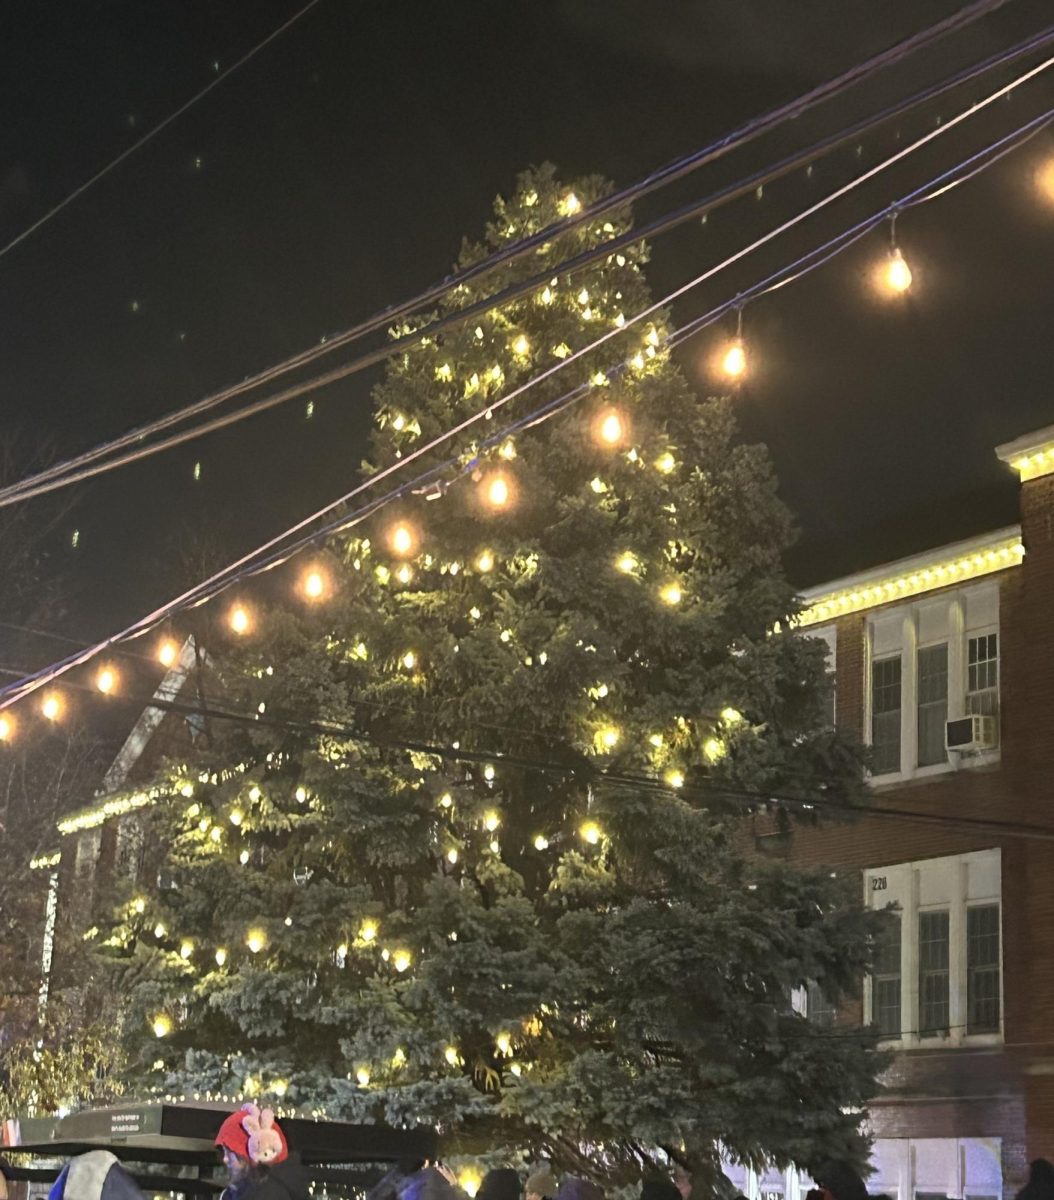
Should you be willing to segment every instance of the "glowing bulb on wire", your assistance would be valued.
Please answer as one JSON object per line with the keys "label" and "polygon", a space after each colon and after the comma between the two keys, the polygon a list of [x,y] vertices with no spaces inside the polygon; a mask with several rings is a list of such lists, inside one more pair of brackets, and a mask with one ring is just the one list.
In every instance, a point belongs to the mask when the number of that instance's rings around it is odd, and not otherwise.
{"label": "glowing bulb on wire", "polygon": [[623,441],[626,434],[626,423],[624,417],[617,409],[607,408],[600,412],[594,422],[593,428],[594,438],[599,444],[610,447],[618,447]]}
{"label": "glowing bulb on wire", "polygon": [[152,1025],[152,1030],[155,1036],[160,1039],[166,1037],[171,1033],[172,1025],[170,1018],[164,1014],[160,1014],[153,1018]]}
{"label": "glowing bulb on wire", "polygon": [[115,690],[118,681],[116,671],[110,667],[103,667],[98,672],[95,679],[95,685],[98,691],[105,695],[109,695]]}
{"label": "glowing bulb on wire", "polygon": [[41,706],[41,712],[45,719],[52,722],[59,720],[63,711],[63,701],[61,695],[56,692],[51,692],[46,695],[43,700]]}
{"label": "glowing bulb on wire", "polygon": [[510,501],[511,491],[507,478],[503,475],[497,474],[486,480],[484,486],[484,495],[488,504],[495,509],[505,508]]}
{"label": "glowing bulb on wire", "polygon": [[158,660],[164,667],[168,668],[174,665],[178,657],[179,652],[179,648],[176,642],[170,639],[165,639],[160,644],[157,653]]}
{"label": "glowing bulb on wire", "polygon": [[389,540],[392,550],[402,557],[408,555],[413,551],[416,544],[416,538],[411,527],[405,523],[399,523],[390,531]]}
{"label": "glowing bulb on wire", "polygon": [[318,600],[323,598],[327,590],[327,581],[325,575],[318,569],[311,569],[304,574],[302,581],[302,590],[307,600]]}
{"label": "glowing bulb on wire", "polygon": [[244,635],[250,630],[251,624],[251,618],[249,612],[244,606],[239,604],[234,606],[231,610],[228,618],[230,627],[233,632],[239,635]]}
{"label": "glowing bulb on wire", "polygon": [[727,347],[721,359],[721,368],[726,377],[734,381],[740,380],[746,374],[747,362],[745,347],[741,338],[737,337]]}
{"label": "glowing bulb on wire", "polygon": [[887,288],[895,294],[904,294],[909,290],[912,284],[913,277],[909,266],[898,247],[893,247],[890,252],[884,270],[884,277]]}
{"label": "glowing bulb on wire", "polygon": [[601,837],[601,830],[599,825],[595,822],[591,821],[587,821],[579,828],[580,835],[584,841],[591,845],[597,845]]}

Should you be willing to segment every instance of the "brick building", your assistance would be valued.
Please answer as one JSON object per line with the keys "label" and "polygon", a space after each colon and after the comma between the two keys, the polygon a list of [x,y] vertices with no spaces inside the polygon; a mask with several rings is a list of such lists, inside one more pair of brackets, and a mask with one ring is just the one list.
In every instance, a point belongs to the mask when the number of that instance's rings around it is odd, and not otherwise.
{"label": "brick building", "polygon": [[[803,626],[827,643],[836,723],[862,736],[873,752],[873,815],[798,832],[783,851],[802,861],[859,873],[865,904],[890,909],[888,933],[850,1019],[876,1023],[895,1057],[871,1110],[874,1149],[869,1190],[903,1200],[1012,1195],[1024,1181],[1029,1159],[1054,1155],[1054,752],[1054,425],[996,450],[1020,480],[1020,523],[824,585],[807,592]],[[730,1173],[752,1198],[794,1200],[803,1185],[792,1173]],[[812,988],[813,1020],[839,1022]]]}

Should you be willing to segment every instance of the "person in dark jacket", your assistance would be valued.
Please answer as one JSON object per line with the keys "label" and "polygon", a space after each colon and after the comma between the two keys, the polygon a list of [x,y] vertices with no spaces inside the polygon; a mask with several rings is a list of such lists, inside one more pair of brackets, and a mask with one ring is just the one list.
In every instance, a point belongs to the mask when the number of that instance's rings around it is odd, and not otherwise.
{"label": "person in dark jacket", "polygon": [[836,1200],[868,1200],[867,1188],[861,1176],[847,1162],[834,1161],[823,1164],[813,1172],[813,1178],[820,1188],[827,1192]]}
{"label": "person in dark jacket", "polygon": [[494,1168],[487,1172],[477,1193],[476,1200],[521,1200],[521,1184],[518,1172],[511,1168]]}
{"label": "person in dark jacket", "polygon": [[642,1183],[640,1200],[682,1200],[681,1193],[671,1178],[663,1175],[651,1175],[645,1177]]}
{"label": "person in dark jacket", "polygon": [[284,1134],[269,1110],[259,1110],[255,1104],[247,1104],[224,1120],[214,1142],[221,1150],[231,1181],[221,1194],[221,1200],[309,1200],[309,1180],[297,1155],[291,1155]]}
{"label": "person in dark jacket", "polygon": [[556,1179],[547,1165],[543,1165],[529,1176],[525,1185],[525,1200],[555,1200],[558,1187]]}
{"label": "person in dark jacket", "polygon": [[102,1150],[95,1150],[72,1158],[66,1165],[50,1189],[49,1200],[144,1200],[137,1184],[112,1153]]}
{"label": "person in dark jacket", "polygon": [[601,1188],[591,1181],[581,1177],[565,1176],[558,1186],[556,1200],[604,1200],[604,1194]]}
{"label": "person in dark jacket", "polygon": [[1033,1161],[1030,1165],[1029,1178],[1026,1184],[1017,1194],[1016,1200],[1054,1200],[1054,1167],[1049,1160],[1041,1158]]}

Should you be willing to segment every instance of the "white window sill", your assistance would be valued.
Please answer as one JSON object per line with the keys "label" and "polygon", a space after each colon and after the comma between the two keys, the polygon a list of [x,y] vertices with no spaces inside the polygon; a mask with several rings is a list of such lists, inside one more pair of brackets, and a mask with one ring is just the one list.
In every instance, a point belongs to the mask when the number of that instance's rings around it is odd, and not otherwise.
{"label": "white window sill", "polygon": [[879,1045],[885,1049],[897,1052],[954,1048],[967,1050],[976,1048],[997,1047],[1004,1045],[1004,1037],[1003,1032],[967,1035],[960,1031],[954,1031],[945,1036],[886,1038],[880,1039]]}
{"label": "white window sill", "polygon": [[923,780],[937,776],[980,769],[1000,763],[1000,748],[967,755],[953,751],[954,760],[904,771],[867,776],[867,782],[873,789],[880,790],[890,786],[901,785],[916,780]]}

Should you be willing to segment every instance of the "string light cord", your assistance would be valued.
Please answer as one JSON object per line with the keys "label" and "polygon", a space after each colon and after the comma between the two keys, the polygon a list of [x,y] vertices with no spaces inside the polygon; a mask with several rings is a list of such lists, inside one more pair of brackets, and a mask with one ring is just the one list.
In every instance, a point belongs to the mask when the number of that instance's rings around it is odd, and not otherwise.
{"label": "string light cord", "polygon": [[[203,604],[242,579],[277,566],[299,550],[358,524],[387,504],[430,485],[446,470],[459,467],[461,476],[474,468],[475,459],[466,464],[455,457],[390,490],[387,494],[305,536],[291,545],[277,550],[288,538],[315,523],[328,513],[347,504],[376,482],[452,436],[448,432],[366,481],[343,496],[118,633],[0,689],[0,710],[117,644],[143,635],[178,611]],[[759,284],[690,323],[664,339],[672,346],[717,320],[739,302],[762,294],[783,276],[797,270],[800,278],[802,264],[814,259],[814,270],[888,216],[888,206],[847,233],[840,235]],[[482,445],[493,445],[521,427],[537,423],[547,413],[555,413],[591,390],[585,382],[491,436]],[[514,397],[510,394],[492,403],[462,425],[472,424]],[[631,320],[636,321],[669,303],[669,297]],[[956,167],[928,182],[918,193],[949,176]],[[624,361],[608,372],[609,378],[626,369]],[[1054,109],[1034,120],[1039,121],[1054,119]],[[898,202],[902,208],[912,194]],[[824,250],[830,251],[823,257],[815,258]]]}
{"label": "string light cord", "polygon": [[[78,455],[0,489],[0,506],[33,497],[93,477],[208,434],[358,373],[399,351],[419,346],[423,340],[528,294],[547,280],[553,271],[549,270],[430,323],[344,365],[259,400],[222,419],[150,445],[141,445],[149,437],[195,417],[376,331],[395,317],[419,309],[417,299],[374,318],[244,380]],[[556,270],[573,273],[622,247],[662,234],[764,185],[909,109],[1011,61],[1054,40],[1054,26],[1003,53],[988,59],[788,158],[776,165],[642,228],[610,240],[559,265]],[[135,450],[108,461],[96,469],[83,469],[131,445]],[[464,276],[456,273],[444,285],[447,291],[463,284]]]}
{"label": "string light cord", "polygon": [[138,139],[0,249],[0,260],[129,158],[150,142],[243,66],[254,58],[314,8],[322,0],[309,0],[308,3],[183,104]]}

